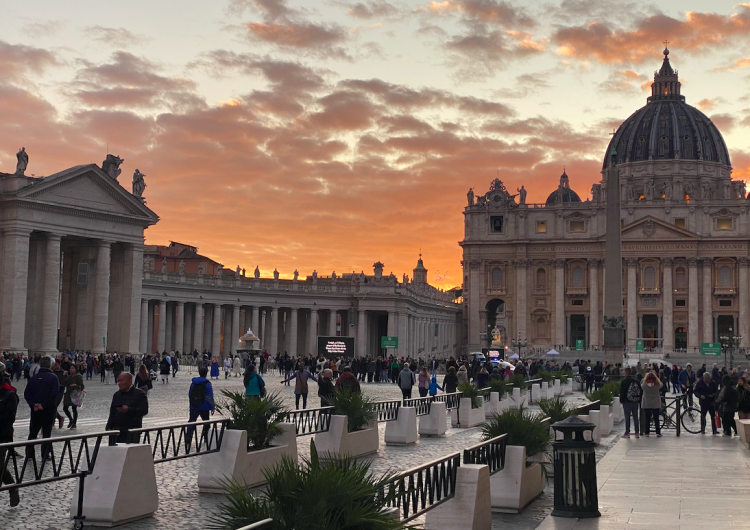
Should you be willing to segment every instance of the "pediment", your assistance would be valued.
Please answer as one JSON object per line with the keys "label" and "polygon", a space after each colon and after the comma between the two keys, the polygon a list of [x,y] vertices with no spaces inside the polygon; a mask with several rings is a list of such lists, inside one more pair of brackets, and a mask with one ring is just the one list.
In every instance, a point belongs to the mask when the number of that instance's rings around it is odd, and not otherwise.
{"label": "pediment", "polygon": [[150,220],[155,223],[159,217],[139,200],[124,189],[121,185],[106,174],[97,166],[92,164],[73,168],[45,178],[29,187],[19,190],[17,198],[55,206],[80,210],[102,212],[110,215],[143,218],[144,222]]}
{"label": "pediment", "polygon": [[665,240],[694,240],[699,239],[698,235],[687,230],[679,228],[673,225],[650,216],[646,216],[622,228],[621,236],[623,241]]}

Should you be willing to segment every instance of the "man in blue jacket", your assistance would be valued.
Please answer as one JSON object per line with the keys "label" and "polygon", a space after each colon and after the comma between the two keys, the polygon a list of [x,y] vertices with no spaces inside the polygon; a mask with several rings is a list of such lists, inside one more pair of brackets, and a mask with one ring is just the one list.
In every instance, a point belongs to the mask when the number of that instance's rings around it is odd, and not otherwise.
{"label": "man in blue jacket", "polygon": [[[199,377],[193,378],[191,384],[188,395],[190,404],[189,419],[189,423],[195,423],[199,416],[203,421],[208,421],[210,415],[215,413],[214,397],[211,382],[207,379],[208,369],[204,366],[199,369]],[[192,425],[188,427],[186,434],[186,443],[189,447],[196,428]],[[207,443],[208,427],[204,425],[201,436]]]}
{"label": "man in blue jacket", "polygon": [[686,368],[681,371],[678,377],[678,381],[682,392],[686,397],[690,406],[693,406],[693,389],[696,379],[696,374],[692,371],[692,367],[691,363],[687,363]]}
{"label": "man in blue jacket", "polygon": [[[50,358],[46,356],[40,359],[38,372],[30,377],[23,396],[31,409],[29,433],[28,440],[35,440],[41,429],[43,438],[50,438],[54,422],[56,418],[56,401],[59,394],[59,382],[57,377],[50,368],[51,364]],[[48,452],[51,448],[50,444],[43,444],[42,449],[42,459],[46,458]],[[33,446],[27,446],[27,455],[33,453]]]}

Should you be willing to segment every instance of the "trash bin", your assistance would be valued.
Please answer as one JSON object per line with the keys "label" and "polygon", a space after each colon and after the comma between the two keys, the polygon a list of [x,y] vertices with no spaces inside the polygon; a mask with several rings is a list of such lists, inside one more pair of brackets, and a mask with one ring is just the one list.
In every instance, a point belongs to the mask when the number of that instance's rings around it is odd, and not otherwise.
{"label": "trash bin", "polygon": [[[554,473],[554,508],[551,515],[558,517],[583,518],[599,517],[598,502],[595,446],[594,442],[585,440],[584,432],[593,432],[595,425],[572,415],[571,417],[551,425],[555,433],[555,439],[553,443]],[[562,439],[558,441],[558,433],[562,433]]]}

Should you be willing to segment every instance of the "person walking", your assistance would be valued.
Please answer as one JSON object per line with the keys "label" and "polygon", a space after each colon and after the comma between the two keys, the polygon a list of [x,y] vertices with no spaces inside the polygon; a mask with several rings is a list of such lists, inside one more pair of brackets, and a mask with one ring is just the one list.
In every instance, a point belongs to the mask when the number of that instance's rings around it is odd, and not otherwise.
{"label": "person walking", "polygon": [[[209,415],[215,414],[215,408],[213,391],[211,383],[207,378],[208,372],[207,368],[203,367],[199,370],[199,376],[193,378],[188,392],[189,408],[189,423],[194,424],[199,416],[204,421],[209,421]],[[186,445],[190,448],[195,430],[195,426],[191,425],[187,427],[186,436]],[[208,426],[204,426],[200,437],[208,443]]]}
{"label": "person walking", "polygon": [[117,382],[119,390],[113,395],[108,419],[105,430],[116,430],[120,431],[116,439],[116,443],[131,444],[139,444],[140,434],[130,434],[130,429],[138,429],[142,427],[142,418],[148,414],[149,409],[147,396],[143,391],[133,386],[133,376],[129,372],[125,372],[120,375]]}
{"label": "person walking", "polygon": [[409,366],[405,363],[403,368],[398,376],[398,381],[399,387],[402,392],[403,399],[411,399],[412,389],[415,383],[415,379],[414,374],[409,368]]}
{"label": "person walking", "polygon": [[[78,416],[77,407],[76,402],[80,394],[84,389],[83,377],[78,373],[75,365],[71,365],[69,373],[64,379],[64,383],[65,393],[63,401],[63,411],[69,420],[68,429],[76,429]],[[69,410],[72,409],[72,415]]]}
{"label": "person walking", "polygon": [[169,379],[171,368],[171,363],[167,356],[164,356],[160,362],[159,366],[160,372],[160,377],[162,381],[162,384],[169,384]]}
{"label": "person walking", "polygon": [[[51,364],[50,358],[46,356],[39,360],[39,369],[35,375],[29,379],[23,395],[31,410],[28,440],[35,440],[41,430],[43,438],[50,438],[53,425],[56,418],[56,408],[60,385],[57,377],[50,368]],[[45,459],[50,448],[50,444],[43,444],[42,449],[42,458]],[[27,446],[27,457],[33,452],[33,446]]]}
{"label": "person walking", "polygon": [[315,382],[318,380],[304,367],[304,365],[300,362],[296,371],[287,379],[281,381],[282,384],[293,379],[295,380],[295,399],[296,409],[299,409],[300,396],[303,402],[303,409],[306,409],[307,399],[309,389],[308,384],[308,380],[311,379]]}
{"label": "person walking", "polygon": [[235,377],[238,377],[241,373],[241,363],[240,354],[236,355],[233,361],[233,373]]}
{"label": "person walking", "polygon": [[460,366],[456,375],[458,380],[458,384],[467,384],[469,381],[469,377],[466,365],[465,364]]}
{"label": "person walking", "polygon": [[430,397],[434,400],[437,394],[437,390],[439,390],[443,391],[443,388],[438,385],[436,376],[432,376],[428,391]]}
{"label": "person walking", "polygon": [[321,402],[320,405],[322,407],[331,406],[335,393],[335,389],[333,381],[333,372],[329,369],[323,369],[321,376],[317,382],[318,386],[318,396]]}
{"label": "person walking", "polygon": [[445,393],[455,393],[457,389],[459,383],[457,375],[455,366],[450,366],[443,380],[443,387]]}
{"label": "person walking", "polygon": [[430,377],[426,367],[423,367],[420,371],[418,377],[418,389],[420,397],[426,397],[429,391]]}
{"label": "person walking", "polygon": [[141,390],[148,396],[149,392],[153,387],[153,384],[151,378],[145,365],[141,365],[135,377],[134,384],[135,387]]}
{"label": "person walking", "polygon": [[252,397],[250,398],[258,399],[265,394],[265,383],[261,376],[255,372],[255,364],[250,363],[247,368],[243,377],[243,384],[245,388],[245,395]]}
{"label": "person walking", "polygon": [[341,374],[336,381],[335,386],[335,390],[344,390],[353,393],[361,394],[361,388],[360,383],[350,366],[345,366]]}
{"label": "person walking", "polygon": [[219,365],[218,358],[216,357],[212,357],[210,367],[210,377],[213,379],[218,379],[219,377]]}
{"label": "person walking", "polygon": [[[5,373],[6,366],[0,361],[0,444],[13,443],[14,429],[13,425],[15,421],[19,402],[17,391],[6,378]],[[15,507],[20,503],[19,488],[12,488],[8,490],[10,495],[10,506]],[[4,485],[15,484],[9,469],[4,467],[1,478]],[[5,467],[6,449],[0,449],[0,465]]]}
{"label": "person walking", "polygon": [[621,381],[620,390],[620,398],[623,408],[625,416],[625,433],[622,438],[630,438],[630,422],[632,416],[635,437],[639,439],[639,434],[640,428],[638,418],[638,412],[641,400],[642,392],[641,386],[638,382],[632,375],[632,371],[629,366],[624,369],[625,378]]}
{"label": "person walking", "polygon": [[660,413],[661,407],[661,390],[664,385],[652,369],[646,376],[641,386],[642,390],[642,395],[641,406],[642,412],[645,416],[644,421],[644,436],[649,437],[650,431],[650,427],[652,416],[655,426],[656,437],[661,437]]}
{"label": "person walking", "polygon": [[693,393],[697,398],[700,405],[700,411],[701,417],[700,422],[701,428],[700,433],[705,435],[706,423],[706,417],[708,414],[708,420],[711,424],[712,434],[718,434],[718,430],[714,419],[715,413],[715,400],[718,394],[718,388],[715,382],[712,380],[710,372],[704,372],[703,376],[700,381],[696,384]]}
{"label": "person walking", "polygon": [[732,436],[732,431],[734,431],[734,435],[738,436],[737,426],[734,417],[737,411],[739,398],[738,393],[731,380],[730,375],[724,375],[721,380],[721,390],[717,398],[717,403],[721,411],[721,415],[723,428],[723,436]]}
{"label": "person walking", "polygon": [[738,392],[738,415],[739,419],[750,419],[750,387],[745,376],[741,376],[738,380],[736,388]]}
{"label": "person walking", "polygon": [[224,358],[223,367],[225,375],[225,380],[228,379],[230,373],[232,369],[232,366],[233,362],[231,354],[225,359]]}
{"label": "person walking", "polygon": [[125,368],[121,358],[119,355],[115,354],[113,358],[112,367],[112,373],[115,381],[119,381],[119,375],[123,372]]}
{"label": "person walking", "polygon": [[693,406],[693,389],[696,383],[696,377],[695,372],[692,371],[692,363],[687,363],[685,368],[679,373],[678,380],[681,392],[686,396],[686,400],[689,404],[689,406]]}

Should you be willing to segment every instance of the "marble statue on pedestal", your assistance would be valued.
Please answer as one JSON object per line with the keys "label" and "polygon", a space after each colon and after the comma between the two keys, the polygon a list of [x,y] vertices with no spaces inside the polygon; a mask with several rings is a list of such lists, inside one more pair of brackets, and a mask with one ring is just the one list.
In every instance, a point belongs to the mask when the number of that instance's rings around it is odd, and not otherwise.
{"label": "marble statue on pedestal", "polygon": [[254,271],[254,277],[255,279],[259,279],[260,277],[260,273],[259,268],[256,264],[256,267]]}
{"label": "marble statue on pedestal", "polygon": [[185,268],[186,264],[185,264],[184,260],[181,260],[179,264],[179,273],[180,275],[184,275],[185,273]]}
{"label": "marble statue on pedestal", "polygon": [[317,281],[318,277],[318,274],[316,270],[314,270],[312,274],[313,281]]}
{"label": "marble statue on pedestal", "polygon": [[167,257],[163,258],[161,270],[162,273],[167,273],[168,269],[168,263],[166,258]]}
{"label": "marble statue on pedestal", "polygon": [[24,176],[25,171],[28,165],[29,158],[24,146],[17,152],[17,165],[15,175]]}
{"label": "marble statue on pedestal", "polygon": [[277,269],[274,269],[273,276],[274,280],[278,280],[279,278],[279,273]]}
{"label": "marble statue on pedestal", "polygon": [[137,197],[142,198],[145,190],[146,185],[144,179],[145,175],[141,173],[138,169],[136,169],[133,176],[132,189],[132,194]]}
{"label": "marble statue on pedestal", "polygon": [[118,168],[124,161],[124,160],[115,155],[107,154],[106,160],[102,162],[102,170],[112,178],[116,181],[122,171]]}
{"label": "marble statue on pedestal", "polygon": [[296,280],[297,282],[299,274],[297,269],[295,269],[293,278],[295,282]]}
{"label": "marble statue on pedestal", "polygon": [[336,281],[337,277],[336,273],[334,272],[336,271],[333,271],[331,277],[334,282]]}
{"label": "marble statue on pedestal", "polygon": [[236,267],[235,274],[235,278],[239,278],[241,275],[241,269],[239,265]]}
{"label": "marble statue on pedestal", "polygon": [[473,188],[470,188],[467,194],[468,206],[474,206],[474,195]]}
{"label": "marble statue on pedestal", "polygon": [[204,268],[202,263],[199,263],[198,268],[198,275],[201,276],[204,274]]}
{"label": "marble statue on pedestal", "polygon": [[223,271],[223,266],[222,264],[218,264],[217,271],[217,276],[221,276]]}
{"label": "marble statue on pedestal", "polygon": [[525,205],[526,203],[526,198],[527,192],[524,187],[523,184],[520,189],[516,188],[519,194],[519,204],[521,205]]}

